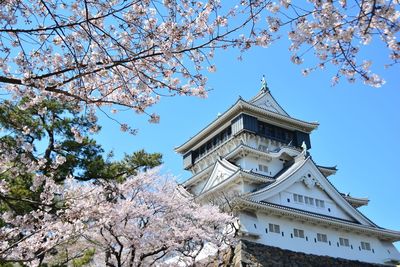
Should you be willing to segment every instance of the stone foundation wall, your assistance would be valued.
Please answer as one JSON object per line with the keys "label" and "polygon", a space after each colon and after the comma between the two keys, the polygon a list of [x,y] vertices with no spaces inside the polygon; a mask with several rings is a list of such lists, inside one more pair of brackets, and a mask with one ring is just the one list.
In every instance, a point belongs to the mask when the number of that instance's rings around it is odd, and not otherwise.
{"label": "stone foundation wall", "polygon": [[236,248],[233,262],[235,267],[277,267],[321,267],[333,266],[338,267],[356,267],[360,266],[371,267],[381,267],[385,265],[367,263],[363,262],[325,256],[320,256],[291,251],[278,248],[255,243],[250,241],[242,240]]}

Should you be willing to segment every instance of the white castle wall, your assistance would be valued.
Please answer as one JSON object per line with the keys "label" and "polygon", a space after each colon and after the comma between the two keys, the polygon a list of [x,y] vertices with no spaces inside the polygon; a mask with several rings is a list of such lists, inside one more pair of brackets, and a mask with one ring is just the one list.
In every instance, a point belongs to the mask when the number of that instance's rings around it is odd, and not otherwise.
{"label": "white castle wall", "polygon": [[[331,229],[324,226],[297,221],[265,214],[259,211],[257,214],[245,213],[239,213],[241,230],[249,234],[249,240],[268,245],[305,253],[330,256],[362,261],[366,262],[383,263],[389,259],[396,259],[400,260],[400,254],[390,242],[382,241],[375,237],[361,235],[340,229]],[[352,217],[343,210],[322,190],[317,186],[310,188],[305,186],[303,182],[299,181],[283,191],[272,197],[265,199],[265,201],[286,206],[347,220],[354,221]],[[277,158],[268,159],[264,157],[255,156],[251,155],[243,155],[234,163],[238,166],[247,171],[251,171],[270,176],[274,176],[284,168],[284,161]],[[277,142],[272,143],[264,138],[256,138],[253,136],[247,136],[243,142],[247,145],[258,149],[260,145],[265,145],[270,152],[277,148]],[[253,191],[258,185],[244,183],[240,183],[223,188],[225,193],[234,192],[232,191],[245,193]],[[295,202],[293,195],[296,194],[309,197],[314,198],[314,205],[307,205],[303,198],[303,203]],[[203,189],[208,177],[207,175],[202,181],[190,190],[196,195],[200,194]],[[274,233],[267,230],[270,223],[276,224],[280,226],[280,233]],[[304,230],[305,238],[298,238],[293,235],[293,228]],[[325,243],[316,241],[317,233],[326,234],[329,242]],[[348,239],[350,243],[348,247],[338,245],[340,237]],[[361,249],[361,242],[368,242],[371,246],[371,250],[365,250]],[[324,207],[318,207],[315,203],[315,199],[324,200]],[[267,173],[259,170],[259,163],[268,167]],[[252,239],[254,235],[258,236],[258,239]]]}
{"label": "white castle wall", "polygon": [[[354,220],[340,208],[336,204],[326,193],[319,188],[315,187],[311,189],[307,187],[301,182],[295,182],[292,186],[276,195],[266,200],[266,201],[277,204],[282,205],[313,212],[347,220]],[[293,194],[298,194],[303,196],[312,197],[314,200],[314,205],[309,205],[304,203],[295,202],[294,199]],[[316,206],[315,201],[317,199],[324,201],[324,208],[318,207]]]}
{"label": "white castle wall", "polygon": [[[239,215],[241,227],[247,232],[258,235],[260,239],[255,239],[249,238],[249,240],[264,244],[294,251],[318,255],[323,255],[367,262],[384,263],[387,259],[391,259],[395,258],[400,259],[400,254],[391,243],[379,240],[373,237],[357,235],[347,231],[339,231],[313,224],[304,223],[273,216],[269,216],[258,212],[255,216],[244,214]],[[269,223],[280,225],[280,233],[266,232],[268,228]],[[294,228],[304,230],[304,238],[291,237]],[[349,240],[350,247],[338,246],[339,237],[346,238]],[[326,234],[329,242],[325,243],[316,241],[318,233]],[[361,250],[361,241],[370,243],[372,250]]]}
{"label": "white castle wall", "polygon": [[[236,162],[236,165],[240,166],[241,168],[245,170],[252,171],[262,174],[270,176],[275,176],[283,167],[283,162],[276,158],[275,158],[270,161],[265,160],[267,159],[253,157],[251,156],[247,156],[240,159]],[[259,163],[268,167],[268,172],[264,172],[260,170],[259,169]]]}

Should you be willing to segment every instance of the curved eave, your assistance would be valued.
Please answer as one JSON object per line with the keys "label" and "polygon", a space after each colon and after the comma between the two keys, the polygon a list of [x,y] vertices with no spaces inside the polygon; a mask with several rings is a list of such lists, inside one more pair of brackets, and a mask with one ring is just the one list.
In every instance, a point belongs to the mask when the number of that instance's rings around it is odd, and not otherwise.
{"label": "curved eave", "polygon": [[240,174],[247,180],[259,182],[268,183],[274,182],[275,180],[274,178],[270,176],[264,175],[250,171],[240,170]]}
{"label": "curved eave", "polygon": [[307,132],[308,133],[317,128],[320,125],[316,122],[308,122],[290,117],[279,114],[265,109],[250,103],[246,101],[242,100],[243,104],[243,109],[246,111],[253,111],[255,115],[265,116],[269,119],[273,119],[270,122],[279,126],[282,126],[286,128],[291,127],[294,129]]}
{"label": "curved eave", "polygon": [[181,183],[182,186],[186,188],[191,186],[197,183],[198,180],[202,180],[200,178],[205,176],[211,174],[212,171],[215,164],[209,166],[208,167],[196,174],[191,177],[187,180],[185,182]]}
{"label": "curved eave", "polygon": [[318,168],[325,177],[329,177],[328,176],[336,174],[337,170],[336,166],[332,167],[329,167],[317,165]]}
{"label": "curved eave", "polygon": [[175,148],[174,150],[179,153],[183,154],[187,152],[191,147],[198,143],[201,139],[201,138],[217,129],[221,124],[225,124],[234,113],[239,110],[239,103],[243,100],[239,99],[238,100],[234,105],[233,104],[230,108],[217,118],[204,128],[198,133],[183,144],[182,145]]}
{"label": "curved eave", "polygon": [[312,222],[328,226],[334,227],[347,228],[348,230],[355,231],[362,233],[374,235],[380,239],[387,240],[393,242],[400,241],[400,232],[381,228],[377,228],[359,224],[351,222],[315,214],[310,213],[306,211],[302,211],[283,206],[279,206],[271,203],[264,203],[248,199],[241,198],[237,198],[235,202],[236,207],[248,207],[253,208],[257,210],[261,210],[266,211],[273,214],[282,215],[297,219],[301,219]]}
{"label": "curved eave", "polygon": [[313,130],[317,128],[319,124],[315,122],[307,122],[289,117],[276,113],[267,110],[245,101],[240,99],[225,112],[198,133],[183,144],[175,148],[175,151],[179,153],[184,154],[194,146],[199,144],[199,142],[203,141],[208,135],[218,129],[222,125],[228,122],[234,118],[234,117],[242,112],[246,112],[250,115],[260,116],[268,119],[268,123],[269,122],[278,126],[289,128],[302,131],[309,133]]}
{"label": "curved eave", "polygon": [[[294,156],[299,154],[300,152],[298,148],[286,146],[284,147],[280,150],[276,152],[265,152],[252,147],[248,146],[244,144],[240,144],[230,152],[223,156],[225,157],[223,158],[230,159],[242,152],[252,153],[254,155],[262,157],[272,158],[276,158],[280,157],[283,153],[287,153],[287,154],[291,153],[295,154]],[[201,181],[202,179],[200,178],[204,177],[212,171],[213,166],[216,164],[212,164],[203,170],[193,176],[181,184],[185,187],[191,186]]]}
{"label": "curved eave", "polygon": [[229,159],[233,158],[233,157],[242,152],[252,153],[254,155],[262,157],[273,158],[277,158],[281,157],[283,153],[285,153],[290,156],[293,157],[297,156],[302,152],[297,149],[292,147],[285,147],[276,152],[271,152],[262,151],[258,149],[244,144],[241,144],[238,146],[226,155],[226,158]]}
{"label": "curved eave", "polygon": [[[255,151],[256,154],[264,155],[266,153],[271,157],[276,157],[276,155],[280,156],[283,152],[286,152],[289,156],[293,155],[297,155],[302,151],[298,148],[293,146],[283,145],[279,151],[270,151],[268,152],[262,151],[256,148],[243,144],[240,145],[236,146],[233,150],[222,156],[227,159],[231,159],[234,155],[235,156],[239,149],[244,149],[244,147],[247,147],[247,149],[252,149],[250,150]],[[205,155],[196,160],[194,163],[195,164],[199,163],[201,160],[205,159],[210,156],[209,155],[223,147],[233,139],[239,136],[240,134],[245,132],[246,131],[241,131],[238,135],[232,136],[227,140],[209,152]],[[189,166],[186,170],[190,168]]]}
{"label": "curved eave", "polygon": [[352,197],[347,195],[343,195],[343,196],[353,207],[357,208],[359,207],[368,205],[369,201],[369,199],[367,198],[360,198]]}

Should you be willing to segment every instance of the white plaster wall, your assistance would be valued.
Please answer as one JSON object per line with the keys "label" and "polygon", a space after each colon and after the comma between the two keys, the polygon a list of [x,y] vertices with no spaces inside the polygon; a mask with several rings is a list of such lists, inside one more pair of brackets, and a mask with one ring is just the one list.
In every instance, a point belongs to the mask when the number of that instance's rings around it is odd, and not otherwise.
{"label": "white plaster wall", "polygon": [[[303,182],[296,182],[286,190],[279,193],[279,194],[265,200],[268,202],[291,207],[304,210],[331,216],[342,219],[354,221],[355,220],[351,217],[343,210],[322,190],[317,186],[315,186],[311,189],[305,186]],[[300,203],[294,202],[293,195],[294,193],[314,198],[314,205],[308,205],[304,203]],[[315,204],[315,199],[324,200],[325,204],[324,208],[317,207]]]}
{"label": "white plaster wall", "polygon": [[251,147],[256,148],[258,147],[258,143],[256,139],[257,138],[252,137],[251,138],[244,140],[244,144],[246,144],[246,145]]}
{"label": "white plaster wall", "polygon": [[243,189],[242,193],[246,193],[251,192],[255,189],[259,187],[259,185],[251,184],[247,183],[243,183],[242,187]]}
{"label": "white plaster wall", "polygon": [[257,229],[257,224],[259,224],[259,222],[256,214],[244,212],[240,212],[242,213],[238,214],[239,220],[241,225],[240,226],[240,230],[246,233],[254,234],[258,234],[259,232]]}
{"label": "white plaster wall", "polygon": [[[264,158],[257,158],[249,156],[247,156],[240,159],[236,162],[236,165],[240,165],[242,169],[250,171],[251,170],[252,170],[261,174],[272,176],[276,175],[283,167],[283,162],[278,159],[275,158],[270,161],[268,161]],[[262,172],[258,170],[259,168],[259,164],[260,164],[268,166],[268,173]]]}
{"label": "white plaster wall", "polygon": [[[259,213],[257,213],[257,217],[243,216],[239,216],[241,225],[247,231],[258,235],[259,239],[256,240],[249,238],[249,240],[264,244],[294,251],[318,255],[324,255],[362,261],[366,262],[383,263],[388,259],[400,259],[400,254],[391,243],[382,241],[376,238],[357,234],[351,232],[329,229],[321,226],[304,223]],[[269,222],[280,225],[281,234],[266,232]],[[294,228],[300,229],[304,230],[304,234],[307,238],[301,238],[291,237]],[[314,238],[317,239],[317,233],[326,234],[328,239],[331,243],[315,242]],[[348,247],[338,246],[339,237],[347,238],[352,247]],[[369,242],[371,246],[371,251],[364,250],[360,250],[361,245],[361,241]]]}

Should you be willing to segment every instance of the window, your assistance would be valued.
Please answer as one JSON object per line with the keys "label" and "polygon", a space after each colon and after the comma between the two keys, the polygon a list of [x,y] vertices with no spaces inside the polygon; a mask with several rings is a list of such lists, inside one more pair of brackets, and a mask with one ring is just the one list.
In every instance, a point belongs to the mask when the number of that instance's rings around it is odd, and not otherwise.
{"label": "window", "polygon": [[293,198],[294,202],[300,203],[304,203],[307,205],[314,206],[314,205],[320,208],[324,208],[325,206],[324,200],[316,199],[315,199],[311,197],[305,196],[298,194],[293,194]]}
{"label": "window", "polygon": [[339,242],[340,246],[344,246],[347,247],[351,246],[349,244],[349,240],[345,238],[339,238]]}
{"label": "window", "polygon": [[268,172],[268,166],[267,166],[260,164],[259,165],[259,171],[264,172]]}
{"label": "window", "polygon": [[322,208],[326,207],[325,206],[324,201],[319,199],[316,199],[315,202],[316,206]]}
{"label": "window", "polygon": [[286,141],[290,141],[294,138],[293,137],[292,133],[285,131],[284,134],[284,138]]}
{"label": "window", "polygon": [[294,136],[293,132],[270,124],[259,121],[258,122],[258,133],[262,135],[266,136],[270,138],[276,139],[283,142],[288,143],[292,140]]}
{"label": "window", "polygon": [[280,226],[275,224],[271,224],[270,222],[269,227],[269,231],[273,233],[280,233]]}
{"label": "window", "polygon": [[317,238],[318,242],[323,242],[327,243],[327,235],[325,234],[317,233]]}
{"label": "window", "polygon": [[268,136],[275,138],[276,137],[275,130],[276,132],[276,127],[270,126],[266,128],[267,137]]}
{"label": "window", "polygon": [[366,242],[363,242],[362,240],[361,245],[361,249],[364,250],[371,250],[371,248],[370,243]]}
{"label": "window", "polygon": [[303,196],[302,195],[294,194],[293,197],[294,197],[294,201],[299,203],[303,203]]}
{"label": "window", "polygon": [[193,160],[195,161],[205,155],[223,142],[227,140],[231,135],[232,133],[231,128],[230,126],[217,134],[210,140],[205,144],[204,144],[193,152]]}
{"label": "window", "polygon": [[306,204],[310,205],[314,205],[314,198],[308,197],[305,196],[304,199]]}
{"label": "window", "polygon": [[304,230],[294,228],[294,236],[300,238],[304,238]]}

